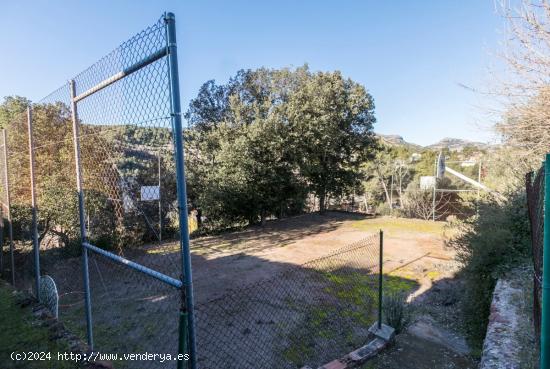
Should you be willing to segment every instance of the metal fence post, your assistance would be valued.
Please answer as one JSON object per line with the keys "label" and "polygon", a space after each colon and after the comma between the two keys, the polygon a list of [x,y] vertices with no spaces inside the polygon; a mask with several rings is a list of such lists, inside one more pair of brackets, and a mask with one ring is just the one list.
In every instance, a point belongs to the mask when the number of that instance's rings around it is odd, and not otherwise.
{"label": "metal fence post", "polygon": [[40,300],[39,292],[40,290],[40,267],[39,248],[38,237],[37,214],[36,202],[35,181],[34,169],[35,169],[34,141],[33,136],[32,111],[30,106],[27,109],[28,136],[29,146],[29,156],[30,164],[29,162],[31,200],[32,212],[32,235],[34,259],[35,289],[36,287],[36,298]]}
{"label": "metal fence post", "polygon": [[540,368],[545,369],[550,367],[550,271],[550,244],[550,216],[548,216],[550,213],[550,154],[547,154],[544,166],[545,173],[544,182],[544,211],[543,250],[542,301],[541,333],[540,362]]}
{"label": "metal fence post", "polygon": [[382,311],[383,289],[383,232],[381,229],[379,232],[379,280],[378,287],[379,291],[378,296],[378,329],[381,329],[382,323]]}
{"label": "metal fence post", "polygon": [[[188,229],[188,223],[187,200],[184,163],[183,137],[181,117],[178,65],[176,39],[175,16],[173,13],[165,13],[165,20],[167,27],[167,40],[169,53],[168,58],[170,77],[171,107],[171,116],[173,133],[174,137],[177,187],[178,209],[179,213],[180,243],[183,269],[182,304],[182,314],[187,313],[187,323],[191,368],[196,369],[197,365],[195,333],[194,304],[192,281],[192,275],[190,255],[190,245]],[[185,342],[180,342],[180,351],[185,346]],[[180,361],[177,366],[181,367],[184,364]],[[180,334],[180,337],[185,336]]]}
{"label": "metal fence post", "polygon": [[85,297],[85,308],[87,327],[87,338],[89,347],[93,350],[93,332],[91,310],[91,303],[89,281],[88,258],[88,251],[84,244],[87,240],[86,234],[84,197],[82,185],[81,169],[80,140],[79,127],[76,97],[75,84],[74,80],[70,80],[69,83],[71,95],[71,102],[73,137],[76,177],[76,182],[78,195],[79,211],[79,219],[83,259],[83,278]]}
{"label": "metal fence post", "polygon": [[15,285],[15,274],[14,253],[13,234],[13,230],[11,214],[11,209],[10,188],[9,181],[8,158],[8,152],[6,135],[6,131],[4,128],[2,131],[3,144],[4,156],[4,170],[5,182],[4,184],[5,188],[7,217],[8,223],[8,231],[9,239],[11,271],[11,275],[12,285],[16,286]]}

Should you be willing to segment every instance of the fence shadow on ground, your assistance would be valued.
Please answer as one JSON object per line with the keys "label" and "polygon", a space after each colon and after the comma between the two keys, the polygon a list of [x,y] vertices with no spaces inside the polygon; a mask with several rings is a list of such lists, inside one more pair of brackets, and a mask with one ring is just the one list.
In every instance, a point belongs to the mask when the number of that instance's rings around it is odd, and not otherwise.
{"label": "fence shadow on ground", "polygon": [[[250,277],[250,270],[239,271],[236,265],[234,273],[214,276],[210,281],[220,287],[225,283],[233,289],[212,290],[210,296],[204,296],[196,307],[199,369],[228,368],[299,368],[304,364],[319,366],[366,343],[369,326],[376,321],[378,285],[378,238],[372,237],[344,248],[327,256],[302,265],[297,265],[263,260],[253,255],[240,254],[240,260],[248,265],[269,266],[269,272]],[[169,286],[103,258],[92,256],[90,262],[93,315],[97,350],[110,353],[141,352],[164,352],[173,354],[177,344],[177,309],[179,305],[179,292]],[[77,258],[60,259],[47,271],[57,282],[62,295],[60,299],[60,319],[83,337],[85,332],[83,296],[80,279],[81,263]],[[206,279],[219,263],[236,263],[234,256],[224,256],[210,261],[200,255],[193,255],[194,266],[201,265],[201,270],[196,267],[195,280]],[[387,291],[418,288],[415,282],[396,277],[384,276]],[[155,262],[150,263],[166,266],[176,265],[177,252],[154,253]],[[129,368],[165,368],[166,362],[117,363],[114,367]],[[200,288],[195,289],[200,296]]]}
{"label": "fence shadow on ground", "polygon": [[[199,365],[200,369],[229,368],[299,368],[306,364],[317,367],[366,343],[368,327],[376,320],[378,288],[378,237],[371,237],[303,265],[269,261],[248,254],[229,255],[209,260],[201,255],[193,255],[195,289],[200,301],[196,306]],[[91,255],[89,262],[96,350],[107,353],[152,352],[176,353],[178,335],[177,326],[179,302],[179,291],[149,277],[104,258]],[[54,277],[60,292],[60,320],[84,339],[85,321],[82,284],[82,264],[79,258],[59,258],[55,250],[49,250],[52,256],[44,255],[44,272]],[[164,252],[134,254],[138,262],[151,265],[157,270],[171,275],[178,271],[179,253],[170,248]],[[389,291],[417,289],[418,285],[413,281],[385,275],[385,290]],[[131,363],[115,362],[115,368],[164,368],[170,366],[161,362]],[[235,264],[231,274],[216,274],[215,270],[221,264]],[[214,288],[205,288],[210,283]]]}

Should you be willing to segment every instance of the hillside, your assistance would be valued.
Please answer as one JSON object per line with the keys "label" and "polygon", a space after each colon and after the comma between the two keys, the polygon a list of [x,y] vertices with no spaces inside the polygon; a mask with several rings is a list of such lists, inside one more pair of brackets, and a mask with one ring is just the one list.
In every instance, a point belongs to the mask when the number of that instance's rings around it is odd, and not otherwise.
{"label": "hillside", "polygon": [[418,150],[427,149],[437,151],[447,148],[452,151],[462,151],[466,146],[474,147],[480,150],[487,150],[494,146],[486,143],[471,141],[465,139],[451,138],[447,137],[433,144],[427,146],[423,146],[405,141],[403,137],[399,135],[391,135],[377,134],[385,144],[399,146],[405,146],[414,150]]}
{"label": "hillside", "polygon": [[425,147],[425,148],[435,150],[440,150],[448,147],[452,151],[461,151],[467,146],[472,146],[478,149],[483,150],[487,150],[491,145],[484,143],[471,141],[463,139],[451,138],[445,138],[435,143]]}

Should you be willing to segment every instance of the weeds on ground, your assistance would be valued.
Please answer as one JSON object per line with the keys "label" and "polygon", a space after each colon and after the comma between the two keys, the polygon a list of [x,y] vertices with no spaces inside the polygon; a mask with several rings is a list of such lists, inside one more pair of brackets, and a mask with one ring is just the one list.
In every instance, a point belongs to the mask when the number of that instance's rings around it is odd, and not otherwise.
{"label": "weeds on ground", "polygon": [[[347,270],[343,272],[326,271],[319,272],[326,284],[323,291],[328,299],[335,298],[332,303],[324,303],[309,307],[301,324],[280,340],[288,343],[283,350],[282,354],[285,359],[299,367],[307,364],[319,354],[316,350],[316,346],[321,342],[334,341],[340,343],[349,350],[353,350],[364,344],[368,328],[377,320],[378,294],[378,276],[374,274],[368,274]],[[400,295],[406,296],[418,287],[417,282],[390,275],[383,275],[384,293],[391,296]],[[294,301],[288,300],[284,303],[291,309],[299,308]],[[345,327],[340,324],[340,319],[344,319],[346,323]],[[410,313],[406,310],[405,315]]]}
{"label": "weeds on ground", "polygon": [[[14,368],[37,369],[66,369],[79,367],[74,362],[66,361],[57,361],[58,353],[64,353],[70,351],[67,345],[59,341],[51,341],[48,328],[41,326],[39,321],[33,316],[29,307],[23,308],[16,304],[15,296],[12,289],[3,282],[0,282],[0,340],[2,347],[0,351],[0,367],[8,369]],[[13,352],[42,352],[51,354],[51,360],[35,361],[29,360],[14,362],[9,355]]]}

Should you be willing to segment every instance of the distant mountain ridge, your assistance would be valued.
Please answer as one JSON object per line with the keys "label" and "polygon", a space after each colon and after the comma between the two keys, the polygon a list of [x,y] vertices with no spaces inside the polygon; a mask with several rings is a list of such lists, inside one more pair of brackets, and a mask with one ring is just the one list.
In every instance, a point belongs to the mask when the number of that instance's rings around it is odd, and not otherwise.
{"label": "distant mountain ridge", "polygon": [[472,141],[464,139],[452,138],[447,137],[433,144],[427,146],[423,146],[405,141],[402,136],[398,135],[392,135],[376,134],[384,142],[391,145],[402,146],[406,146],[412,149],[419,150],[423,149],[436,150],[441,150],[447,148],[452,151],[460,151],[469,146],[474,147],[481,150],[486,150],[492,147],[492,145],[485,143]]}

